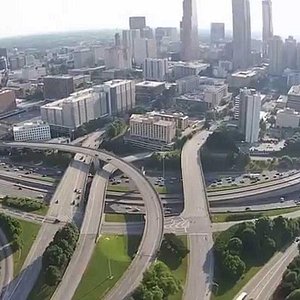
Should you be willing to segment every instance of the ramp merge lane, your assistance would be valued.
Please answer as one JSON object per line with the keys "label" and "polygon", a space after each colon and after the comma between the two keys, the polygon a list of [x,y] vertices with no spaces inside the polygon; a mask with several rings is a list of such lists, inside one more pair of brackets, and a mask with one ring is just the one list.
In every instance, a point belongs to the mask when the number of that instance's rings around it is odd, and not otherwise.
{"label": "ramp merge lane", "polygon": [[74,153],[80,153],[109,163],[129,176],[134,181],[144,200],[146,211],[146,216],[144,232],[139,249],[134,259],[129,267],[115,287],[107,296],[106,299],[116,300],[119,299],[124,299],[132,293],[139,284],[144,272],[146,271],[148,267],[155,259],[160,247],[163,238],[164,220],[163,208],[159,196],[149,181],[144,177],[140,171],[130,164],[112,154],[87,148],[77,146],[58,144],[42,143],[9,142],[0,144],[1,147],[26,148],[31,148],[43,150],[50,149]]}

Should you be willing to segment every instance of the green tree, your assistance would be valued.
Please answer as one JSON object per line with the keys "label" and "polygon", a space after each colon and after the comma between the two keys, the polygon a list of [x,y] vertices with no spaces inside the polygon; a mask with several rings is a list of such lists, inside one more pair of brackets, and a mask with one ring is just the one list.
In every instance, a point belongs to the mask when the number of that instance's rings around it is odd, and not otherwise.
{"label": "green tree", "polygon": [[63,251],[58,245],[54,244],[50,245],[49,245],[43,255],[43,259],[42,260],[44,269],[51,265],[60,267],[64,265],[65,264],[67,259],[66,256]]}
{"label": "green tree", "polygon": [[230,253],[230,254],[235,255],[240,255],[241,252],[243,248],[243,244],[241,240],[238,238],[233,238],[229,240],[227,247]]}
{"label": "green tree", "polygon": [[276,250],[276,245],[275,241],[271,238],[269,237],[265,237],[262,241],[261,250],[262,248],[262,254],[267,258],[269,258],[274,255],[274,254]]}
{"label": "green tree", "polygon": [[240,257],[236,255],[232,255],[228,253],[227,253],[224,258],[224,260],[223,265],[226,276],[236,281],[237,280],[244,274],[246,267],[245,263],[242,261]]}
{"label": "green tree", "polygon": [[50,286],[56,286],[61,280],[61,273],[58,267],[50,265],[51,266],[47,267],[45,274],[45,282]]}
{"label": "green tree", "polygon": [[272,232],[272,225],[273,227],[272,221],[271,219],[267,217],[263,217],[263,218],[258,219],[255,224],[256,226],[256,231],[257,235],[261,238],[263,238],[267,236],[270,236]]}
{"label": "green tree", "polygon": [[290,293],[286,299],[287,300],[299,300],[300,298],[300,289],[297,289]]}

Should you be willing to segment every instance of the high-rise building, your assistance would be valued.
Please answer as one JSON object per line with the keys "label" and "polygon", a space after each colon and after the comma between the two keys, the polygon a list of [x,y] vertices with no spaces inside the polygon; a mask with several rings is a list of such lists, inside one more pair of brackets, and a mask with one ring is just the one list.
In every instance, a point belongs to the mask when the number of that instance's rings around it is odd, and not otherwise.
{"label": "high-rise building", "polygon": [[106,82],[102,85],[97,87],[97,90],[105,92],[107,96],[108,102],[108,110],[110,115],[115,115],[119,113],[123,113],[131,109],[135,106],[135,82],[132,80],[113,80]]}
{"label": "high-rise building", "polygon": [[61,99],[47,104],[41,107],[41,112],[42,120],[48,123],[53,131],[70,134],[74,130],[84,124],[92,120],[108,115],[108,104],[107,95],[102,90],[98,88],[100,86],[96,86],[92,88],[80,91],[81,92],[74,93],[67,98]]}
{"label": "high-rise building", "polygon": [[126,50],[131,61],[133,60],[134,56],[134,40],[137,39],[141,38],[141,34],[140,30],[136,29],[131,29],[133,30],[123,30],[122,33],[122,46],[124,50]]}
{"label": "high-rise building", "polygon": [[232,0],[233,22],[233,61],[234,69],[245,69],[250,66],[251,44],[251,28],[250,5],[249,0]]}
{"label": "high-rise building", "polygon": [[221,41],[224,41],[225,37],[225,24],[223,23],[211,23],[211,28],[210,33],[211,43],[217,43]]}
{"label": "high-rise building", "polygon": [[284,49],[284,66],[287,68],[292,69],[296,69],[297,65],[297,41],[292,37],[294,36],[290,36],[285,40]]}
{"label": "high-rise building", "polygon": [[129,25],[130,29],[140,29],[140,30],[146,27],[146,17],[142,16],[133,16],[135,17],[130,17],[129,20]]}
{"label": "high-rise building", "polygon": [[239,127],[241,131],[245,136],[245,141],[248,143],[253,143],[257,142],[259,137],[260,123],[261,98],[260,94],[257,94],[255,90],[250,90],[246,88],[241,90],[239,100]]}
{"label": "high-rise building", "polygon": [[3,113],[11,111],[15,109],[16,109],[16,97],[14,91],[10,90],[0,90],[0,113]]}
{"label": "high-rise building", "polygon": [[93,54],[91,50],[89,49],[81,49],[74,51],[73,55],[74,59],[74,68],[77,69],[85,67],[92,67],[93,65]]}
{"label": "high-rise building", "polygon": [[269,70],[269,74],[275,76],[281,76],[284,69],[284,60],[283,62],[284,54],[284,45],[282,40],[281,37],[277,36],[273,36],[269,41],[269,55],[270,63]]}
{"label": "high-rise building", "polygon": [[137,38],[135,39],[134,40],[134,58],[135,64],[139,65],[143,64],[145,59],[148,58],[155,58],[157,57],[157,53],[156,40],[154,39]]}
{"label": "high-rise building", "polygon": [[143,66],[144,76],[145,80],[159,81],[163,81],[166,80],[166,76],[168,71],[168,60],[166,59],[158,59],[146,58]]}
{"label": "high-rise building", "polygon": [[268,47],[269,45],[269,41],[273,36],[273,27],[272,8],[272,1],[270,0],[263,0],[262,3],[263,23],[263,55],[264,57],[268,57],[269,53]]}
{"label": "high-rise building", "polygon": [[45,99],[60,99],[68,97],[74,92],[74,86],[73,77],[71,76],[66,75],[62,76],[47,76],[43,78],[44,86],[44,95]]}
{"label": "high-rise building", "polygon": [[7,60],[8,56],[7,49],[5,48],[0,48],[0,57],[5,57]]}
{"label": "high-rise building", "polygon": [[197,9],[196,0],[183,0],[183,16],[180,28],[181,28],[181,59],[184,61],[188,61],[197,60],[199,57],[199,43],[198,28],[198,24]]}

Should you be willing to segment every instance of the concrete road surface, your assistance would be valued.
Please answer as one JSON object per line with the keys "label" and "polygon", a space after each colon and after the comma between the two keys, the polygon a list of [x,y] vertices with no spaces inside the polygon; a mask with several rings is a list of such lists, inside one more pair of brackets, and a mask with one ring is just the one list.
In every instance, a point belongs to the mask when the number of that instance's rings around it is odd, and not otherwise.
{"label": "concrete road surface", "polygon": [[2,295],[3,295],[7,286],[11,281],[13,278],[13,266],[14,268],[13,261],[13,255],[6,237],[3,232],[4,231],[0,230],[0,299],[2,299]]}
{"label": "concrete road surface", "polygon": [[[122,299],[131,293],[139,284],[143,274],[151,263],[155,260],[156,256],[161,244],[163,236],[164,221],[163,208],[161,202],[157,193],[149,181],[135,168],[116,156],[100,151],[96,151],[86,148],[60,144],[32,143],[2,143],[1,146],[10,147],[33,147],[36,149],[54,149],[68,152],[79,153],[101,159],[110,163],[130,177],[134,181],[142,196],[145,202],[145,206],[147,211],[146,218],[146,222],[144,234],[138,251],[132,263],[124,274],[121,279],[109,293],[106,298],[111,300]],[[15,299],[21,300],[23,297]]]}
{"label": "concrete road surface", "polygon": [[210,299],[210,288],[213,277],[213,254],[212,252],[213,244],[207,198],[203,173],[199,155],[199,150],[205,142],[211,132],[203,131],[194,136],[191,140],[188,140],[183,149],[181,158],[184,198],[184,210],[182,214],[182,218],[188,219],[195,229],[194,234],[188,236],[188,240],[190,252],[189,257],[186,284],[183,298],[186,300],[203,300]]}
{"label": "concrete road surface", "polygon": [[290,262],[299,254],[298,247],[297,243],[293,243],[284,253],[280,252],[273,257],[248,283],[239,293],[237,296],[242,292],[246,292],[248,294],[247,299],[260,300],[266,300],[270,299],[273,294],[280,283],[282,278],[282,276]]}
{"label": "concrete road surface", "polygon": [[[55,192],[52,198],[49,209],[47,214],[47,218],[56,218],[64,222],[80,221],[82,217],[80,209],[70,204],[76,200],[77,195],[74,192],[75,189],[79,189],[83,190],[85,186],[89,170],[89,164],[91,159],[78,154],[76,154],[66,171]],[[43,223],[35,241],[32,246],[31,250],[25,261],[21,272],[18,277],[13,280],[8,286],[2,300],[25,300],[28,296],[39,276],[42,265],[42,256],[46,248],[52,240],[59,227],[48,223]],[[95,136],[93,134],[89,140],[84,141],[87,146],[94,145]],[[60,226],[64,225],[62,222]]]}

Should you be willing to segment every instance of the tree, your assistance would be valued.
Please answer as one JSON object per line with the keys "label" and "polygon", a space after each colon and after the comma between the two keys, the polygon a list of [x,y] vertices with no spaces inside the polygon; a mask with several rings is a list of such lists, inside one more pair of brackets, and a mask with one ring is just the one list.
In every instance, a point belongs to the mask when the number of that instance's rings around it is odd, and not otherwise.
{"label": "tree", "polygon": [[67,259],[66,256],[63,251],[58,245],[54,244],[50,244],[47,248],[43,255],[42,261],[43,263],[43,267],[46,268],[51,265],[60,267],[64,265],[65,264]]}
{"label": "tree", "polygon": [[258,219],[255,224],[256,226],[256,231],[257,235],[261,238],[263,238],[267,236],[270,236],[272,231],[272,221],[271,219],[267,217],[263,217],[263,218]]}
{"label": "tree", "polygon": [[271,238],[269,237],[265,237],[262,241],[261,248],[262,254],[267,258],[269,258],[274,255],[274,254],[276,250],[276,245],[275,241]]}
{"label": "tree", "polygon": [[246,228],[242,231],[241,235],[241,239],[244,247],[245,252],[250,256],[251,256],[257,252],[257,244],[258,244],[256,231],[252,228]]}
{"label": "tree", "polygon": [[61,273],[58,267],[50,265],[46,270],[45,274],[45,278],[46,284],[48,284],[50,286],[56,286],[61,280]]}
{"label": "tree", "polygon": [[239,256],[235,255],[230,255],[232,254],[227,253],[224,258],[224,260],[223,265],[226,276],[234,280],[238,280],[243,274],[245,272],[246,266]]}
{"label": "tree", "polygon": [[241,253],[243,246],[243,245],[242,241],[238,238],[233,238],[229,240],[227,247],[230,253],[230,254],[235,255],[239,255]]}
{"label": "tree", "polygon": [[285,299],[288,300],[299,300],[300,298],[300,289],[298,289],[289,294],[287,298]]}
{"label": "tree", "polygon": [[273,225],[273,236],[276,242],[277,248],[279,249],[285,245],[288,241],[292,240],[293,234],[292,236],[292,231],[289,225],[289,221],[281,216],[278,217],[273,220],[274,227]]}

